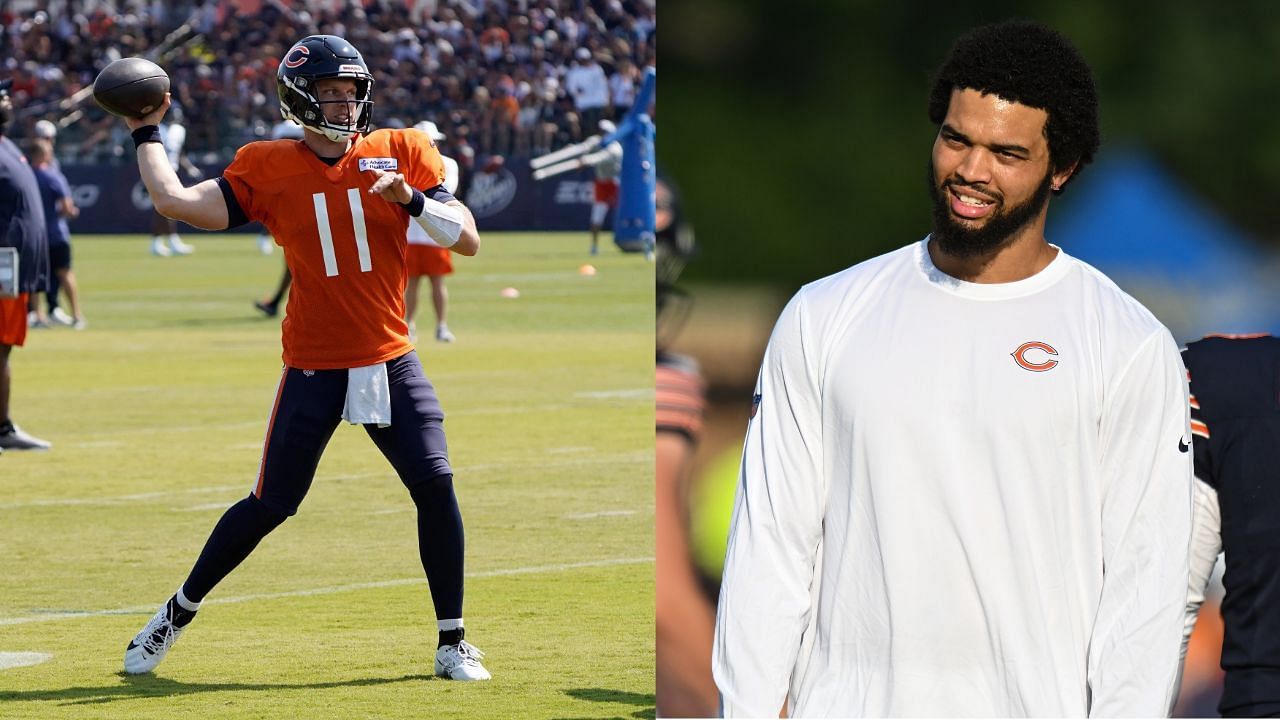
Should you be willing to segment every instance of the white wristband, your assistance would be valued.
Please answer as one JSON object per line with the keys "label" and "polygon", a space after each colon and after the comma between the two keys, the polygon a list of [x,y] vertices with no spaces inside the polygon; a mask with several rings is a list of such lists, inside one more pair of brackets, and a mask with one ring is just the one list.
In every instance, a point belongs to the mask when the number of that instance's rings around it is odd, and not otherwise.
{"label": "white wristband", "polygon": [[461,207],[450,206],[432,199],[424,197],[424,206],[421,214],[413,218],[434,242],[441,247],[449,248],[458,242],[463,227],[463,212]]}

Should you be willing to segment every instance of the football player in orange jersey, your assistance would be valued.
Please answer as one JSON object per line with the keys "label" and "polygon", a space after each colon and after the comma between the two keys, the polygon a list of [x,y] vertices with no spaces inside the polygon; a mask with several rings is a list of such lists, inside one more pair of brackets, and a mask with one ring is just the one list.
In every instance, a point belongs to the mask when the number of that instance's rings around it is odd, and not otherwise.
{"label": "football player in orange jersey", "polygon": [[306,128],[303,139],[253,142],[241,148],[222,176],[185,188],[168,163],[156,129],[170,102],[142,119],[126,121],[133,133],[141,175],[159,213],[207,229],[227,229],[254,220],[263,223],[282,248],[294,281],[282,332],[284,369],[270,416],[260,468],[251,494],[228,509],[217,524],[187,579],[128,646],[125,655],[126,673],[147,673],[157,666],[214,586],[248,556],[258,542],[297,510],[312,481],[324,447],[341,420],[361,424],[398,473],[417,506],[420,553],[440,630],[434,673],[455,680],[489,680],[478,650],[463,640],[463,525],[452,483],[440,404],[407,336],[404,307],[406,228],[412,218],[436,244],[468,256],[476,253],[481,243],[471,213],[443,188],[444,168],[433,140],[416,130],[370,130],[372,77],[358,50],[338,36],[307,36],[287,51],[277,72],[282,115]]}

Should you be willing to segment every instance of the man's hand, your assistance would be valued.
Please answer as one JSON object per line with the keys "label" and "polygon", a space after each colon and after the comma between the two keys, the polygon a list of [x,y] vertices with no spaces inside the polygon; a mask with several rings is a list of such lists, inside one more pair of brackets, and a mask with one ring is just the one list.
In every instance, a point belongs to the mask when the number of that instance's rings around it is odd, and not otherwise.
{"label": "man's hand", "polygon": [[149,125],[159,125],[171,104],[171,93],[166,93],[163,103],[155,110],[143,117],[138,119],[130,118],[125,118],[125,123],[131,131]]}
{"label": "man's hand", "polygon": [[403,174],[397,173],[392,173],[377,169],[369,170],[374,174],[375,182],[367,192],[378,195],[389,202],[408,203],[413,197],[413,190],[405,180]]}

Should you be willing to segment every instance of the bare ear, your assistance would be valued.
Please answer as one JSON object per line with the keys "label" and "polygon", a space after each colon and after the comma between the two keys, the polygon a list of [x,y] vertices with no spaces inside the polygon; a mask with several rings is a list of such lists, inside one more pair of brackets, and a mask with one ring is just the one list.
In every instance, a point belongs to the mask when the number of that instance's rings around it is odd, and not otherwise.
{"label": "bare ear", "polygon": [[1053,172],[1050,177],[1051,183],[1051,189],[1055,192],[1060,192],[1067,182],[1077,169],[1079,161],[1077,160],[1064,169]]}

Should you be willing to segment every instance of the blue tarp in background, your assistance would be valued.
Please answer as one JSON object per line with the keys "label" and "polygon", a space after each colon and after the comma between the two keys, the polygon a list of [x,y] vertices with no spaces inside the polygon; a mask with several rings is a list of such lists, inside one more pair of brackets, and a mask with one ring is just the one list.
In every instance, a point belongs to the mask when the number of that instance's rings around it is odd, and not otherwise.
{"label": "blue tarp in background", "polygon": [[1275,254],[1238,229],[1141,152],[1131,151],[1111,152],[1081,175],[1049,212],[1048,239],[1076,257],[1096,267],[1149,308],[1172,332],[1180,345],[1210,333],[1280,332],[1280,261]]}

